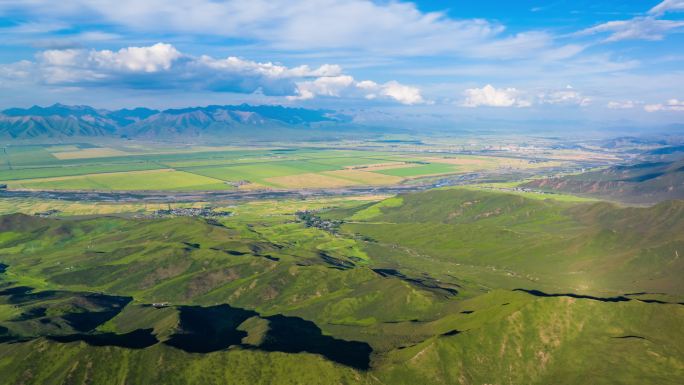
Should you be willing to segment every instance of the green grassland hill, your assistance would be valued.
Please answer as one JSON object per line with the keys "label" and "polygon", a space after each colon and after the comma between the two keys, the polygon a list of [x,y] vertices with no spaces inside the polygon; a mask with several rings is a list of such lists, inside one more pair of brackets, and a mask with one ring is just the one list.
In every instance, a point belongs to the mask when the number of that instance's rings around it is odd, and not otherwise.
{"label": "green grassland hill", "polygon": [[[294,213],[210,219],[192,218],[140,219],[110,217],[49,219],[17,214],[0,217],[0,375],[8,384],[134,383],[453,384],[679,384],[684,376],[684,287],[681,282],[684,215],[682,201],[672,201],[645,208],[625,208],[602,202],[564,202],[470,189],[442,189],[401,195],[384,201],[312,212],[301,222]],[[336,229],[321,225],[334,220]]]}

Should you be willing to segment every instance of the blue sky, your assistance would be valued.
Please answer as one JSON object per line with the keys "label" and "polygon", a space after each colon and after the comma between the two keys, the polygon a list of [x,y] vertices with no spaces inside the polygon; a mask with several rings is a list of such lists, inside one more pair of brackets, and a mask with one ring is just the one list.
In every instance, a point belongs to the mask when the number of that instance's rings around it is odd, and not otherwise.
{"label": "blue sky", "polygon": [[586,121],[604,125],[631,124],[638,125],[680,123],[684,114],[684,0],[648,1],[553,0],[475,1],[257,0],[243,1],[221,0],[114,0],[1,0],[0,9],[0,107],[55,103],[89,104],[107,108],[139,106],[164,107],[226,103],[271,103],[361,111],[385,111],[407,115],[449,116],[458,119],[492,119],[524,122],[532,120]]}

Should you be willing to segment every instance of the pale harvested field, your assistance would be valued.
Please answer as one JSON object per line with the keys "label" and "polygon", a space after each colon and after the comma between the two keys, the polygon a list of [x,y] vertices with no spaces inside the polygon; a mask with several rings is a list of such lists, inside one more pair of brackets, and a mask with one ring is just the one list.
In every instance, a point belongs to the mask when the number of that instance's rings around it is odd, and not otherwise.
{"label": "pale harvested field", "polygon": [[263,181],[285,188],[328,188],[343,187],[355,185],[358,185],[359,183],[348,180],[341,179],[317,173],[307,173],[295,175],[267,178]]}
{"label": "pale harvested field", "polygon": [[374,164],[366,166],[357,166],[347,167],[346,170],[351,170],[369,172],[383,170],[398,168],[402,168],[413,167],[417,165],[417,164],[408,163],[404,162],[393,162],[389,163]]}
{"label": "pale harvested field", "polygon": [[428,162],[434,163],[438,163],[454,165],[462,165],[485,166],[489,166],[496,163],[496,161],[489,159],[467,158],[458,158],[436,157],[425,157],[424,160]]}
{"label": "pale harvested field", "polygon": [[88,148],[75,151],[55,152],[51,154],[57,158],[61,160],[77,159],[96,158],[107,157],[122,156],[126,156],[131,154],[122,151],[111,148]]}
{"label": "pale harvested field", "polygon": [[243,190],[247,191],[256,190],[270,189],[270,187],[257,183],[247,183],[249,184],[245,184],[238,187],[239,190]]}
{"label": "pale harvested field", "polygon": [[325,172],[323,174],[334,177],[350,180],[361,184],[372,185],[386,185],[395,184],[401,182],[403,178],[395,176],[386,175],[375,173],[369,171],[355,170],[351,170],[340,170]]}
{"label": "pale harvested field", "polygon": [[425,157],[424,160],[433,163],[438,163],[463,166],[462,171],[470,171],[503,168],[524,169],[550,167],[554,167],[562,165],[562,162],[558,161],[535,162],[535,163],[525,159],[511,158],[481,158],[475,157],[453,158]]}
{"label": "pale harvested field", "polygon": [[53,145],[55,146],[50,146],[45,148],[47,151],[52,153],[57,152],[71,152],[80,151],[79,147],[75,145]]}

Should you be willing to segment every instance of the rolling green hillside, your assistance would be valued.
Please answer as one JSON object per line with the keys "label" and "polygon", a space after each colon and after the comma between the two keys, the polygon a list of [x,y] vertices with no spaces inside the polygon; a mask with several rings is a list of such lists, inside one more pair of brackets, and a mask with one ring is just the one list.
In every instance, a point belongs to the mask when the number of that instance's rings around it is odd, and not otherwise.
{"label": "rolling green hillside", "polygon": [[653,203],[671,199],[684,199],[684,160],[674,161],[647,162],[628,165],[613,166],[606,169],[562,177],[534,180],[521,186],[550,191],[559,191],[603,198],[631,203]]}
{"label": "rolling green hillside", "polygon": [[531,199],[519,195],[463,189],[442,189],[403,195],[379,202],[303,213],[275,211],[270,215],[238,215],[217,220],[196,218],[141,219],[110,217],[48,219],[18,214],[0,217],[0,374],[7,384],[95,383],[100,384],[140,383],[447,384],[679,384],[684,376],[684,289],[681,278],[684,267],[678,252],[684,247],[684,203],[675,200],[647,208],[623,208],[607,203],[584,203]]}
{"label": "rolling green hillside", "polygon": [[[466,275],[492,286],[509,288],[534,286],[558,292],[615,293],[635,291],[664,292],[675,295],[684,295],[684,285],[677,277],[684,269],[684,260],[678,256],[684,246],[684,201],[668,201],[649,208],[621,208],[608,203],[575,203],[531,199],[515,195],[458,189],[447,189],[406,195],[400,198],[401,204],[382,203],[355,214],[343,229],[369,239],[366,245],[377,260],[381,258],[392,266],[407,267],[428,271]],[[426,267],[424,258],[429,258],[430,262]]]}

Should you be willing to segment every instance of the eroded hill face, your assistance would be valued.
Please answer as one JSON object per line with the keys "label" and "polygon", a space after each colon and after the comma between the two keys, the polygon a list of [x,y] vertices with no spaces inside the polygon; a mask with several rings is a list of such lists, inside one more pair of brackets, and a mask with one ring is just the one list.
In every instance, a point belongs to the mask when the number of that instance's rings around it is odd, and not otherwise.
{"label": "eroded hill face", "polygon": [[665,161],[641,163],[624,166],[615,166],[603,170],[562,177],[535,180],[523,185],[525,187],[553,191],[559,191],[603,198],[631,203],[655,203],[660,201],[684,198],[684,160],[677,161]]}
{"label": "eroded hill face", "polygon": [[[669,202],[647,208],[622,208],[606,203],[574,203],[527,199],[516,195],[448,188],[404,195],[359,208],[311,213],[320,219],[297,222],[295,215],[253,218],[228,217],[215,220],[180,218],[149,220],[106,217],[62,220],[15,215],[0,217],[0,375],[10,383],[56,383],[88,381],[99,384],[138,383],[257,383],[368,384],[585,383],[588,375],[594,383],[678,383],[684,366],[684,315],[681,258],[684,219],[682,202]],[[334,219],[339,224],[334,231],[312,225]]]}

